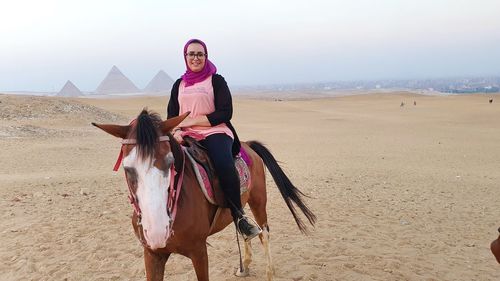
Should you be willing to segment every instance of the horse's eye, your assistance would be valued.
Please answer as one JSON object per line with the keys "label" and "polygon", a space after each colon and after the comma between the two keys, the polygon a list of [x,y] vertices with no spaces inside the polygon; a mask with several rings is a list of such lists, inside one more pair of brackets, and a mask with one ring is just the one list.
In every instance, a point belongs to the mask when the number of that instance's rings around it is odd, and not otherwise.
{"label": "horse's eye", "polygon": [[127,177],[130,181],[135,182],[137,181],[137,172],[135,168],[131,167],[124,167],[125,172]]}
{"label": "horse's eye", "polygon": [[165,157],[165,162],[167,166],[168,167],[169,167],[173,164],[175,160],[172,152],[169,152]]}

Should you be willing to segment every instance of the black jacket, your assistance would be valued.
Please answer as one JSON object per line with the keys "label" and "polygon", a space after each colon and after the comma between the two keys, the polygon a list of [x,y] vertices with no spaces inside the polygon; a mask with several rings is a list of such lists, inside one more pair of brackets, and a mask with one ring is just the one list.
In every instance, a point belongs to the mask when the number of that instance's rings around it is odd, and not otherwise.
{"label": "black jacket", "polygon": [[[214,74],[212,77],[212,83],[214,91],[215,112],[206,115],[212,127],[220,124],[225,123],[232,132],[234,137],[233,148],[232,146],[233,157],[239,153],[241,145],[235,130],[230,121],[232,117],[233,110],[232,103],[232,96],[225,80],[220,74]],[[175,117],[179,115],[179,103],[178,101],[179,87],[182,80],[180,77],[174,84],[172,88],[169,102],[167,108],[167,118]]]}

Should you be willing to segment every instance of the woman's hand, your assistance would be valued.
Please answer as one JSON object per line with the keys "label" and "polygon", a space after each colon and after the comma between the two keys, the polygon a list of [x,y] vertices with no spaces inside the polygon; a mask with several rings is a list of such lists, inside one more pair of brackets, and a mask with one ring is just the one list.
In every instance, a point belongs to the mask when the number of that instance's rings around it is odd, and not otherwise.
{"label": "woman's hand", "polygon": [[182,131],[179,129],[178,129],[174,131],[173,134],[174,139],[180,144],[182,144],[184,142],[182,136]]}

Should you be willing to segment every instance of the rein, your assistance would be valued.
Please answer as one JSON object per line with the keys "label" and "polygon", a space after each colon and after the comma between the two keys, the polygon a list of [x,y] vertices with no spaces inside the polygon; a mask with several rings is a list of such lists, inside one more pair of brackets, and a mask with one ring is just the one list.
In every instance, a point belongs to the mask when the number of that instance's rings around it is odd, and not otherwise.
{"label": "rein", "polygon": [[[176,216],[179,198],[181,191],[184,173],[185,154],[184,149],[181,149],[182,156],[182,160],[180,164],[180,171],[177,171],[174,164],[170,168],[170,176],[171,174],[170,182],[168,187],[167,212],[170,217],[170,226],[169,231],[173,234],[173,224]],[[127,184],[129,189],[129,193],[128,197],[131,204],[133,205],[134,211],[138,219],[137,224],[140,229],[139,237],[138,237],[143,246],[148,247],[143,234],[142,223],[141,225],[142,213],[137,198],[133,192],[127,180]],[[113,171],[117,171],[119,168],[123,159],[123,146],[137,144],[137,139],[123,139],[121,142],[122,146],[117,160],[114,167]],[[159,142],[166,141],[172,142],[169,136],[160,136],[158,139]],[[170,237],[169,233],[168,237]]]}

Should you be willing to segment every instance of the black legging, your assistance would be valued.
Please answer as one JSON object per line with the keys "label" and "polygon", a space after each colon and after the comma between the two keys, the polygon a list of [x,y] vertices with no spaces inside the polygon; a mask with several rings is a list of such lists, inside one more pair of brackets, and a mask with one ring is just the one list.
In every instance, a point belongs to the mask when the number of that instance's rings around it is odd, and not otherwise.
{"label": "black legging", "polygon": [[240,212],[242,212],[240,194],[240,181],[236,170],[232,153],[232,149],[233,139],[225,134],[214,134],[209,136],[200,142],[208,151],[209,156],[211,159],[219,179],[220,185],[228,203],[233,219],[235,220],[241,215]]}

